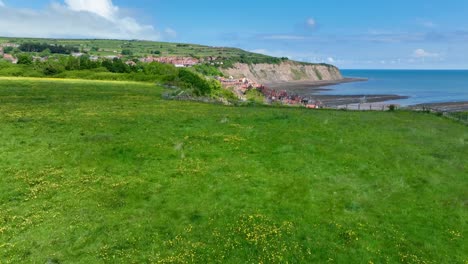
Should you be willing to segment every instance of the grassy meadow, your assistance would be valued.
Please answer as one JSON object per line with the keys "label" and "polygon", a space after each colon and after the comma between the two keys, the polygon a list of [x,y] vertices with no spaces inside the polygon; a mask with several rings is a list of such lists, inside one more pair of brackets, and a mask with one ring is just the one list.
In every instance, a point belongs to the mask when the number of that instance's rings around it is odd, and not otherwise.
{"label": "grassy meadow", "polygon": [[271,62],[274,58],[266,55],[249,52],[236,48],[207,46],[195,44],[176,43],[166,42],[143,41],[139,40],[112,40],[90,39],[48,39],[26,38],[14,38],[0,37],[0,44],[5,43],[13,43],[19,45],[23,43],[45,43],[55,45],[61,45],[77,47],[80,51],[88,53],[89,55],[106,56],[119,55],[124,50],[129,50],[136,57],[142,57],[151,55],[156,56],[174,56],[197,57],[201,58],[208,57],[222,57],[226,63],[233,58],[236,62],[240,58],[246,59],[248,58],[252,61],[267,62]]}
{"label": "grassy meadow", "polygon": [[468,263],[468,127],[449,119],[429,114],[412,112],[355,112],[266,107],[234,107],[187,102],[161,100],[162,88],[146,83],[15,78],[1,78],[0,83],[0,263]]}

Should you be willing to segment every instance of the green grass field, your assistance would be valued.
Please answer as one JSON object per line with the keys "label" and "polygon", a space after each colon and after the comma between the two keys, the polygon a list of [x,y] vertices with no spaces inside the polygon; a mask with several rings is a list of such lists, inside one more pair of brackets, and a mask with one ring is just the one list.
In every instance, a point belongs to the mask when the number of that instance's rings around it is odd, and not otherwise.
{"label": "green grass field", "polygon": [[271,57],[265,55],[248,52],[237,48],[219,47],[215,47],[193,44],[187,44],[164,42],[143,41],[135,40],[115,40],[81,39],[46,39],[24,38],[14,38],[0,37],[0,43],[13,43],[18,44],[31,42],[73,46],[78,47],[92,55],[106,56],[111,55],[118,55],[125,49],[132,51],[134,55],[139,57],[151,55],[152,51],[159,51],[161,56],[186,56],[205,57],[210,56],[217,57],[219,56],[228,58],[244,56],[259,59],[266,59]]}
{"label": "green grass field", "polygon": [[304,109],[261,107],[235,107],[161,100],[162,89],[149,84],[60,80],[3,78],[0,82],[0,263],[468,263],[468,126],[435,115],[411,112],[373,112],[311,111]]}

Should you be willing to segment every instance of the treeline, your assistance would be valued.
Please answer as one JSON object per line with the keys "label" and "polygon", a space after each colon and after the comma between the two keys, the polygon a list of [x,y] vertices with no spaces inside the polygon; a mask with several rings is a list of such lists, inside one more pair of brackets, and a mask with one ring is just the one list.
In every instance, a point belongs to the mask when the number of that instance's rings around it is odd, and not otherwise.
{"label": "treeline", "polygon": [[72,56],[64,57],[64,56],[44,62],[38,61],[33,61],[28,55],[22,54],[20,60],[21,64],[12,64],[4,61],[0,63],[0,76],[44,77],[102,80],[130,81],[153,82],[173,88],[174,92],[182,92],[187,95],[200,96],[210,96],[223,94],[223,97],[236,97],[222,88],[220,83],[212,78],[207,78],[205,74],[215,74],[219,73],[215,67],[207,66],[199,66],[191,68],[177,68],[170,64],[164,64],[156,62],[150,63],[145,63],[135,62],[134,64],[128,65],[120,59],[96,61],[90,60],[89,56],[74,57]]}
{"label": "treeline", "polygon": [[55,45],[48,44],[44,43],[35,43],[32,42],[28,43],[24,43],[19,46],[19,50],[23,52],[43,52],[47,50],[48,50],[53,54],[70,54],[74,52],[79,52],[78,48],[73,46]]}
{"label": "treeline", "polygon": [[284,57],[280,58],[275,57],[263,56],[253,56],[241,55],[237,57],[226,58],[222,58],[223,63],[222,67],[224,68],[228,68],[232,67],[235,63],[254,64],[279,64],[285,61],[288,61],[288,58]]}

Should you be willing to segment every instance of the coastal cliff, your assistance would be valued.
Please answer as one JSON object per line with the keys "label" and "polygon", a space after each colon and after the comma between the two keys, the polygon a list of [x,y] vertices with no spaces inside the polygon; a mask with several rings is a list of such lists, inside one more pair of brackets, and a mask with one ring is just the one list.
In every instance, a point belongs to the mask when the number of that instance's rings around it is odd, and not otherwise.
{"label": "coastal cliff", "polygon": [[246,64],[238,63],[234,64],[232,68],[224,69],[222,70],[224,74],[236,78],[247,78],[263,84],[297,81],[338,81],[344,79],[339,70],[339,69],[331,65],[313,64],[304,64],[296,62],[289,61],[276,64]]}

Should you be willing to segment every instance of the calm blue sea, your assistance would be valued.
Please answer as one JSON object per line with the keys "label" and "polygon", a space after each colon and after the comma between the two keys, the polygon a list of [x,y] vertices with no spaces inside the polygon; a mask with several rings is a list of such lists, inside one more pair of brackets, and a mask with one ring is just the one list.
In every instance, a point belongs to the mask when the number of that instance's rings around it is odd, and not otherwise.
{"label": "calm blue sea", "polygon": [[326,91],[320,94],[346,95],[361,94],[394,94],[406,96],[410,96],[409,99],[393,101],[402,105],[409,105],[425,103],[451,102],[458,101],[468,101],[468,70],[342,70],[343,75],[347,77],[362,77],[370,79],[366,82],[359,82],[342,84],[334,86],[326,87],[333,89],[330,91]]}

